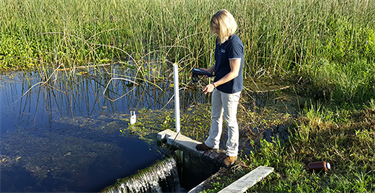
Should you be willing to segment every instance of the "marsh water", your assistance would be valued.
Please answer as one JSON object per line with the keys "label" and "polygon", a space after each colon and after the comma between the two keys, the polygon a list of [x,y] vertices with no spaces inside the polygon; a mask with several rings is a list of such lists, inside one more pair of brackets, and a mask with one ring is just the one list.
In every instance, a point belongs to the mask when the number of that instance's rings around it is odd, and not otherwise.
{"label": "marsh water", "polygon": [[[129,176],[163,158],[165,151],[156,141],[142,139],[130,124],[130,111],[143,112],[150,110],[170,110],[174,108],[173,89],[172,83],[167,79],[159,80],[160,76],[152,71],[140,81],[135,70],[126,66],[116,65],[111,65],[100,68],[87,68],[79,70],[47,70],[42,73],[32,72],[19,72],[0,75],[0,159],[1,173],[0,192],[88,192],[99,191],[108,186],[115,183],[117,179]],[[181,112],[188,108],[193,103],[209,103],[209,97],[204,95],[198,90],[189,90],[182,88],[180,92]],[[248,105],[260,106],[270,102],[276,104],[275,95],[266,94],[261,97],[255,96],[251,99],[255,102]],[[245,140],[241,145],[245,146],[249,142]]]}
{"label": "marsh water", "polygon": [[[56,71],[44,74],[33,72],[20,72],[0,75],[0,96],[0,115],[1,149],[0,156],[1,175],[0,192],[36,192],[71,191],[77,192],[98,191],[111,184],[118,178],[122,178],[133,174],[137,171],[150,165],[162,157],[164,150],[158,146],[156,142],[146,142],[128,130],[129,125],[130,111],[137,111],[141,109],[174,109],[174,103],[170,101],[173,97],[173,87],[168,87],[172,82],[164,81],[160,83],[149,81],[140,82],[135,80],[134,71],[114,65],[99,69],[88,69],[74,72]],[[181,93],[182,108],[191,100],[197,100],[189,94],[185,95]],[[205,102],[205,97],[199,97],[200,102]]]}

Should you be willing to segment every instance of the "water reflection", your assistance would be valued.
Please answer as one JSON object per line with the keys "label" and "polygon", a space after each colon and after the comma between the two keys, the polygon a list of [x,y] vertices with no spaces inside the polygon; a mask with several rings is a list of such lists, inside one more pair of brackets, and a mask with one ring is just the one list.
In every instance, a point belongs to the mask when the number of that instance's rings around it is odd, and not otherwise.
{"label": "water reflection", "polygon": [[[138,170],[147,167],[162,156],[163,151],[154,143],[146,143],[137,137],[120,131],[128,128],[130,110],[149,109],[173,109],[173,89],[168,81],[159,81],[150,75],[146,81],[138,79],[135,70],[118,66],[109,66],[101,69],[84,69],[80,71],[60,71],[48,76],[34,72],[26,73],[22,72],[1,76],[0,95],[1,114],[0,118],[1,146],[0,160],[1,172],[1,192],[78,191],[97,191],[110,184],[114,183],[116,179],[131,175]],[[185,108],[193,101],[205,102],[208,98],[202,97],[200,93],[196,94],[182,90],[180,95],[181,107]]]}
{"label": "water reflection", "polygon": [[[103,188],[114,183],[116,179],[132,175],[138,170],[145,168],[161,158],[164,152],[155,142],[140,140],[145,134],[135,135],[129,127],[129,112],[148,109],[155,110],[168,110],[174,108],[173,91],[170,73],[163,75],[156,70],[151,70],[140,75],[135,69],[125,65],[121,66],[112,65],[97,69],[85,69],[39,73],[31,72],[27,73],[21,72],[8,75],[0,75],[0,142],[1,192],[28,192],[77,191],[81,192],[90,191],[99,191]],[[240,116],[249,121],[241,124],[240,148],[246,150],[252,150],[251,141],[263,138],[271,141],[271,136],[278,136],[282,139],[288,138],[287,129],[278,122],[268,124],[263,120],[274,120],[289,119],[298,109],[292,105],[299,103],[292,101],[288,102],[291,97],[281,95],[274,92],[248,93],[244,88],[241,107],[245,110]],[[192,103],[208,103],[210,95],[203,95],[199,89],[195,91],[181,87],[180,93],[180,103],[182,111],[187,110]],[[202,142],[207,136],[187,132],[183,134]],[[197,129],[209,129],[209,123]],[[251,116],[258,112],[262,116]],[[224,135],[222,141],[226,141]],[[191,124],[195,125],[194,119]]]}

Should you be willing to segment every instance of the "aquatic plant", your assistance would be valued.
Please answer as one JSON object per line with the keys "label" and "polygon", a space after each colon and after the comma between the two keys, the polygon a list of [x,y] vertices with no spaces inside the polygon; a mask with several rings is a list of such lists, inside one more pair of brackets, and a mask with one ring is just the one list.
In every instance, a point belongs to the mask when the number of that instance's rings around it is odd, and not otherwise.
{"label": "aquatic plant", "polygon": [[63,63],[67,66],[85,65],[89,62],[100,63],[104,61],[125,60],[132,58],[136,60],[158,58],[161,63],[178,62],[185,64],[182,69],[185,73],[190,71],[192,67],[207,67],[212,59],[212,53],[214,46],[214,36],[209,33],[208,23],[211,15],[220,8],[225,8],[232,12],[237,19],[239,26],[238,34],[245,44],[246,73],[254,73],[281,74],[321,58],[341,62],[352,61],[361,57],[373,62],[375,53],[374,32],[373,9],[375,5],[372,1],[318,1],[294,0],[287,3],[283,1],[255,1],[243,0],[218,2],[214,1],[187,1],[183,0],[173,1],[149,0],[140,2],[133,0],[115,0],[111,1],[97,0],[85,2],[75,0],[68,3],[64,1],[6,1],[1,2],[1,39],[0,67],[4,69],[25,67],[39,63]]}
{"label": "aquatic plant", "polygon": [[[245,60],[244,73],[245,77],[278,76],[286,78],[296,75],[313,82],[309,88],[314,90],[313,95],[333,99],[339,103],[361,102],[360,99],[369,100],[368,96],[373,95],[375,88],[370,86],[374,78],[368,75],[373,73],[375,67],[373,66],[375,51],[374,12],[375,3],[371,1],[362,1],[294,0],[287,3],[281,0],[251,1],[247,0],[225,1],[192,1],[180,0],[176,1],[148,0],[140,2],[133,0],[115,0],[111,1],[97,0],[86,2],[75,0],[68,2],[47,0],[23,1],[19,0],[11,1],[1,0],[0,5],[0,23],[1,27],[0,46],[0,69],[27,69],[37,67],[42,75],[53,73],[48,67],[73,70],[78,66],[95,66],[105,63],[119,62],[127,67],[137,69],[136,80],[148,81],[148,75],[154,74],[156,79],[168,79],[172,63],[179,63],[180,78],[183,85],[189,82],[191,69],[195,67],[209,67],[213,61],[214,35],[209,32],[209,22],[211,14],[224,7],[233,13],[239,25],[237,33],[241,38],[245,46]],[[347,74],[350,69],[358,71],[350,80],[343,78],[343,82],[334,82]],[[331,79],[330,72],[324,73],[327,69],[327,63],[336,75]],[[356,80],[365,72],[367,79]],[[323,75],[329,81],[320,81]],[[67,71],[71,76],[75,72]],[[347,68],[348,63],[351,67]],[[350,82],[349,86],[345,87]]]}

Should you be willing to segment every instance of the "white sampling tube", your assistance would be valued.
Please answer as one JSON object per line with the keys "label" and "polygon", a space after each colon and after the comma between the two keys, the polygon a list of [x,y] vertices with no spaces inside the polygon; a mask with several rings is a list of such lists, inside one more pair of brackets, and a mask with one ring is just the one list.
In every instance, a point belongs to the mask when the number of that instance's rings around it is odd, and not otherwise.
{"label": "white sampling tube", "polygon": [[176,64],[173,64],[174,79],[174,83],[175,103],[175,118],[176,132],[179,133],[180,131],[180,111],[179,96],[179,92],[178,69],[178,64],[174,63]]}

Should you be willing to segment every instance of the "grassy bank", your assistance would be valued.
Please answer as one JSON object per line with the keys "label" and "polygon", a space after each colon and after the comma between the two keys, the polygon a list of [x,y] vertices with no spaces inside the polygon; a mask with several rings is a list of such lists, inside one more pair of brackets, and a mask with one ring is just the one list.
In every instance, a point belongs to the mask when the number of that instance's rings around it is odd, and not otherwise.
{"label": "grassy bank", "polygon": [[[248,192],[373,192],[375,189],[374,157],[375,139],[374,129],[375,123],[375,118],[374,103],[362,110],[351,113],[339,110],[333,111],[322,108],[312,108],[306,111],[307,116],[296,120],[297,125],[293,130],[293,134],[288,141],[282,141],[275,139],[271,142],[261,140],[261,148],[249,155],[246,155],[237,166],[221,173],[218,177],[211,180],[208,184],[204,192],[217,192],[255,168],[262,165],[276,168],[274,172],[251,188]],[[308,171],[306,167],[308,163],[317,161],[328,161],[331,165],[331,171],[317,173]],[[332,120],[326,118],[335,113],[338,119]]]}
{"label": "grassy bank", "polygon": [[[296,120],[296,126],[292,130],[292,135],[289,140],[282,145],[276,138],[273,144],[264,140],[262,143],[262,148],[258,151],[248,156],[245,160],[252,169],[259,165],[266,165],[275,167],[275,172],[262,182],[255,186],[251,191],[262,192],[288,191],[295,192],[371,192],[375,190],[375,175],[374,171],[375,145],[375,103],[373,101],[362,110],[355,110],[351,111],[336,109],[328,109],[318,105],[310,108],[306,108],[302,116]],[[306,171],[306,167],[309,163],[316,161],[326,161],[330,163],[332,167],[331,171],[318,173]]]}

